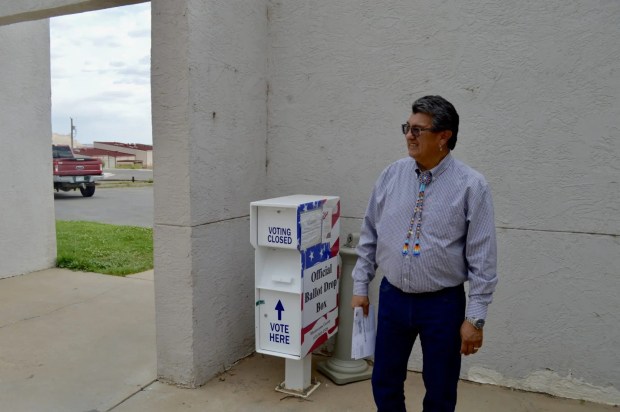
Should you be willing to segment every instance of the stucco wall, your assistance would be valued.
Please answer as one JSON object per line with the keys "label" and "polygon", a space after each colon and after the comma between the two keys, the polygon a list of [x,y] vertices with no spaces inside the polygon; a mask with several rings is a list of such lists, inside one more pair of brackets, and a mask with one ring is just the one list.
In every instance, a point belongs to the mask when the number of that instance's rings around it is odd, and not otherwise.
{"label": "stucco wall", "polygon": [[[620,115],[620,2],[561,1],[513,3],[373,1],[312,2],[294,0],[270,2],[270,77],[268,149],[268,196],[298,193],[341,195],[344,230],[358,230],[372,185],[383,167],[407,154],[399,125],[408,117],[413,100],[426,94],[440,94],[453,102],[461,116],[461,131],[454,155],[485,174],[493,189],[499,244],[499,287],[489,313],[483,352],[464,361],[462,376],[471,379],[603,402],[620,403],[620,356],[618,320],[620,302],[615,295],[620,286],[620,145],[618,119]],[[413,353],[412,368],[419,369],[419,354]]]}
{"label": "stucco wall", "polygon": [[54,265],[56,254],[55,223],[52,185],[50,65],[49,48],[49,26],[47,20],[0,27],[0,141],[2,145],[0,152],[0,197],[2,204],[0,215],[0,278],[12,276],[48,268]]}
{"label": "stucco wall", "polygon": [[253,251],[249,242],[249,202],[264,197],[267,117],[266,93],[267,43],[267,17],[265,1],[181,1],[153,0],[152,5],[152,80],[155,198],[155,275],[157,330],[158,372],[161,379],[189,386],[200,385],[233,362],[254,350],[253,273]]}

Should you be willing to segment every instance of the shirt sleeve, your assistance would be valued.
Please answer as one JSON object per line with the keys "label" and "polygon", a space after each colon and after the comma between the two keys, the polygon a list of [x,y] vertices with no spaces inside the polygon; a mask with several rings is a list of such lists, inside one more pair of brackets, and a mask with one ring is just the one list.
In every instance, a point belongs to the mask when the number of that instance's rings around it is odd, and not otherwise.
{"label": "shirt sleeve", "polygon": [[467,211],[468,227],[466,242],[466,257],[468,269],[469,293],[469,301],[466,312],[466,317],[486,319],[488,306],[492,301],[492,296],[498,281],[497,274],[497,251],[493,204],[490,190],[486,182],[482,181],[471,196]]}
{"label": "shirt sleeve", "polygon": [[356,264],[352,272],[353,284],[353,295],[368,296],[368,285],[375,275],[377,266],[375,258],[376,254],[377,236],[376,225],[378,209],[377,198],[380,184],[378,182],[373,189],[363,221],[360,232],[360,238],[356,250],[358,257]]}

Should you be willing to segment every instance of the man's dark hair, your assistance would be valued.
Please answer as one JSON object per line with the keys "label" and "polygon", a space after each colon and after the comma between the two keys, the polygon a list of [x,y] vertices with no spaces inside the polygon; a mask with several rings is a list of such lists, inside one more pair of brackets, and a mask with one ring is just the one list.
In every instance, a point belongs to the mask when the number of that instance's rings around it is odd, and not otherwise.
{"label": "man's dark hair", "polygon": [[435,132],[446,130],[452,131],[452,135],[446,144],[451,151],[456,146],[459,123],[459,116],[456,110],[452,104],[440,96],[436,95],[434,96],[425,96],[415,101],[412,106],[412,110],[413,114],[420,113],[426,114],[432,117],[432,130]]}

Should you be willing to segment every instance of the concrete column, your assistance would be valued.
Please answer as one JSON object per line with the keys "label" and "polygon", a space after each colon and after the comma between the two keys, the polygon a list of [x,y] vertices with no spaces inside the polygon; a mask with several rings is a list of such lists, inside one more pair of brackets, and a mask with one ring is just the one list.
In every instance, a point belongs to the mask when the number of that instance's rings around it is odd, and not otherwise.
{"label": "concrete column", "polygon": [[52,183],[50,64],[49,45],[49,23],[45,20],[0,27],[0,141],[2,145],[0,152],[0,195],[2,202],[0,217],[0,278],[12,276],[48,268],[54,265],[56,253],[55,223]]}
{"label": "concrete column", "polygon": [[236,360],[254,350],[253,251],[249,242],[249,202],[264,197],[266,169],[267,91],[267,14],[265,1],[178,1],[154,0],[152,4],[152,80],[155,202],[155,272],[158,372],[160,379],[191,387],[199,386]]}

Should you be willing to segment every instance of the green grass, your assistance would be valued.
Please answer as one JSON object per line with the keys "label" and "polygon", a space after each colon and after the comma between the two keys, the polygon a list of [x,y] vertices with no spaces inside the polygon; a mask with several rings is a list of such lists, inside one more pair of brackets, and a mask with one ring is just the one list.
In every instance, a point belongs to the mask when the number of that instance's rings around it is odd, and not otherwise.
{"label": "green grass", "polygon": [[141,165],[133,164],[117,164],[116,167],[118,169],[141,169],[145,168]]}
{"label": "green grass", "polygon": [[152,228],[112,225],[92,222],[76,221],[64,221],[56,220],[57,244],[57,267],[80,271],[84,271],[122,276],[145,271],[153,268],[153,247]]}
{"label": "green grass", "polygon": [[98,189],[113,188],[136,187],[153,187],[153,180],[148,180],[146,181],[137,181],[133,182],[129,181],[103,181],[96,184]]}

